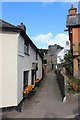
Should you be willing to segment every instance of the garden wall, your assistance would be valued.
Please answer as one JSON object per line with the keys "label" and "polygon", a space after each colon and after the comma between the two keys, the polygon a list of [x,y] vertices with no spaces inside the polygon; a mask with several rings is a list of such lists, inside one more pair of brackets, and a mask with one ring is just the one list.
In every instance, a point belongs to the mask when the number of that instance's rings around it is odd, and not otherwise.
{"label": "garden wall", "polygon": [[57,79],[60,91],[63,99],[64,99],[65,95],[65,80],[63,75],[62,75],[60,70],[58,70],[57,73]]}

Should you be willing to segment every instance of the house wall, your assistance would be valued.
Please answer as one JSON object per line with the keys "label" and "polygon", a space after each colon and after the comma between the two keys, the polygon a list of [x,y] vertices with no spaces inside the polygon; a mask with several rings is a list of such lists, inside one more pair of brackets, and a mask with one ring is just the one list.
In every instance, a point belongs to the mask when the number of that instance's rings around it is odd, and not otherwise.
{"label": "house wall", "polygon": [[64,49],[63,49],[57,53],[57,64],[61,64],[62,61],[60,61],[64,59],[65,52],[64,54]]}
{"label": "house wall", "polygon": [[80,40],[80,34],[79,36],[80,30],[79,32],[80,28],[72,28],[73,38],[73,55],[75,56],[76,54],[76,57],[74,57],[73,64],[73,66],[74,76],[78,78],[79,73],[79,69],[78,66],[79,68],[78,63],[78,56],[80,56],[80,48],[79,44]]}
{"label": "house wall", "polygon": [[42,60],[40,56],[38,56],[38,67],[37,78],[40,78],[41,80],[42,76]]}
{"label": "house wall", "polygon": [[73,39],[73,55],[78,55],[79,53],[79,47],[78,34],[78,28],[74,28],[72,29],[73,37],[72,35]]}
{"label": "house wall", "polygon": [[57,53],[57,64],[60,64],[64,62],[64,57],[67,53],[68,54],[69,49],[67,49],[66,47],[64,48],[60,51]]}
{"label": "house wall", "polygon": [[79,56],[80,54],[80,28],[78,28],[78,35],[79,47]]}
{"label": "house wall", "polygon": [[[1,103],[1,98],[0,101],[0,107],[4,107],[15,106],[17,105],[17,38],[18,34],[14,33],[0,33],[0,48],[2,47],[2,53],[0,50],[0,55],[2,54],[0,61],[2,62],[2,69],[2,71],[0,67],[0,72],[2,72],[2,79],[0,79],[0,82],[1,83],[2,80],[2,85],[0,84],[0,88],[0,90],[2,86],[2,104]],[[1,38],[2,36],[2,40],[1,42]],[[1,44],[2,41],[2,45]],[[0,76],[1,78],[1,74]],[[2,61],[1,60],[2,58]]]}
{"label": "house wall", "polygon": [[[3,107],[7,107],[14,106],[18,105],[23,98],[23,72],[28,70],[29,71],[28,84],[29,86],[31,83],[31,74],[32,64],[33,62],[38,63],[38,68],[39,66],[37,73],[37,78],[42,78],[42,60],[39,55],[38,58],[38,60],[36,60],[36,52],[31,46],[30,44],[29,47],[29,55],[25,55],[24,52],[24,40],[19,34],[15,33],[11,33],[13,32],[9,33],[0,33],[0,64],[1,62],[0,67],[0,108]],[[2,64],[2,69],[1,67]],[[2,93],[2,96],[1,95]],[[1,99],[2,98],[2,101]]]}
{"label": "house wall", "polygon": [[37,78],[42,78],[42,61],[40,57],[38,55],[38,60],[36,60],[36,51],[32,48],[30,44],[29,45],[29,55],[24,54],[24,38],[23,40],[22,36],[19,35],[18,38],[18,62],[17,60],[18,66],[17,65],[18,69],[18,85],[17,83],[18,89],[18,97],[17,101],[18,105],[19,103],[23,98],[23,86],[24,88],[23,81],[23,77],[24,79],[23,74],[24,71],[29,71],[28,81],[28,85],[32,84],[31,83],[31,75],[32,63],[35,62],[33,63],[38,63],[38,66],[39,68],[37,72]]}
{"label": "house wall", "polygon": [[50,71],[51,69],[52,71],[52,63],[53,65],[55,60],[53,55],[52,57],[50,54],[46,54],[44,57],[44,60],[48,61],[46,62],[48,63],[44,64],[46,67],[46,73]]}

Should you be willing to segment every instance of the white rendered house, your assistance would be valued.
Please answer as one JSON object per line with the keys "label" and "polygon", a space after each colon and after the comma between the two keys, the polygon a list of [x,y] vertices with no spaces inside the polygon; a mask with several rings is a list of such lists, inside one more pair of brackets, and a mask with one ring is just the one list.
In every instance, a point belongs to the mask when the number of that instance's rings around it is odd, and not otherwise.
{"label": "white rendered house", "polygon": [[39,78],[40,80],[42,77],[42,57],[36,46],[35,46],[31,40],[27,35],[25,31],[25,27],[22,23],[21,25],[16,27],[16,26],[10,24],[2,20],[0,20],[0,108],[5,107],[16,106],[22,101],[23,97],[23,92],[26,86],[31,84],[35,85],[35,80]]}
{"label": "white rendered house", "polygon": [[69,41],[66,41],[66,45],[65,48],[64,48],[60,51],[57,53],[57,65],[62,63],[63,61],[64,63],[64,58],[65,54],[67,54],[70,49],[70,45]]}

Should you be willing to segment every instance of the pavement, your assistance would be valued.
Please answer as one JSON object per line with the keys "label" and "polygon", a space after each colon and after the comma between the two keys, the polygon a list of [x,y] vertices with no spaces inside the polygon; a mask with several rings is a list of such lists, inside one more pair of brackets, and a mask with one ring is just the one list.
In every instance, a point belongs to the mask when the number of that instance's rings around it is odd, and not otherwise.
{"label": "pavement", "polygon": [[[25,99],[23,108],[22,112],[18,112],[13,108],[12,110],[8,110],[2,113],[3,118],[74,118],[77,114],[78,116],[78,110],[79,106],[78,103],[78,99],[74,100],[72,100],[70,99],[65,102],[62,102],[62,98],[58,85],[56,78],[56,73],[55,75],[54,71],[52,71],[48,73],[41,82],[41,86],[37,89],[35,94],[29,99]],[[1,116],[1,111],[0,114]]]}

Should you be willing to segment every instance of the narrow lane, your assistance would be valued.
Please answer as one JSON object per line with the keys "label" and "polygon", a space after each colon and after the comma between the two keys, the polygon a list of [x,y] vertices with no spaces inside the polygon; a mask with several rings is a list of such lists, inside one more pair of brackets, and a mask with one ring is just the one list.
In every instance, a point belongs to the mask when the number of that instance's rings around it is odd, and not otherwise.
{"label": "narrow lane", "polygon": [[61,118],[69,116],[77,113],[78,111],[78,105],[77,101],[70,101],[63,103],[62,101],[62,97],[59,90],[56,78],[56,74],[55,76],[54,71],[50,71],[42,81],[41,85],[37,90],[34,96],[30,99],[26,99],[24,103],[24,107],[22,112],[20,113],[19,113],[15,111],[14,110],[10,112],[4,113],[7,118]]}

